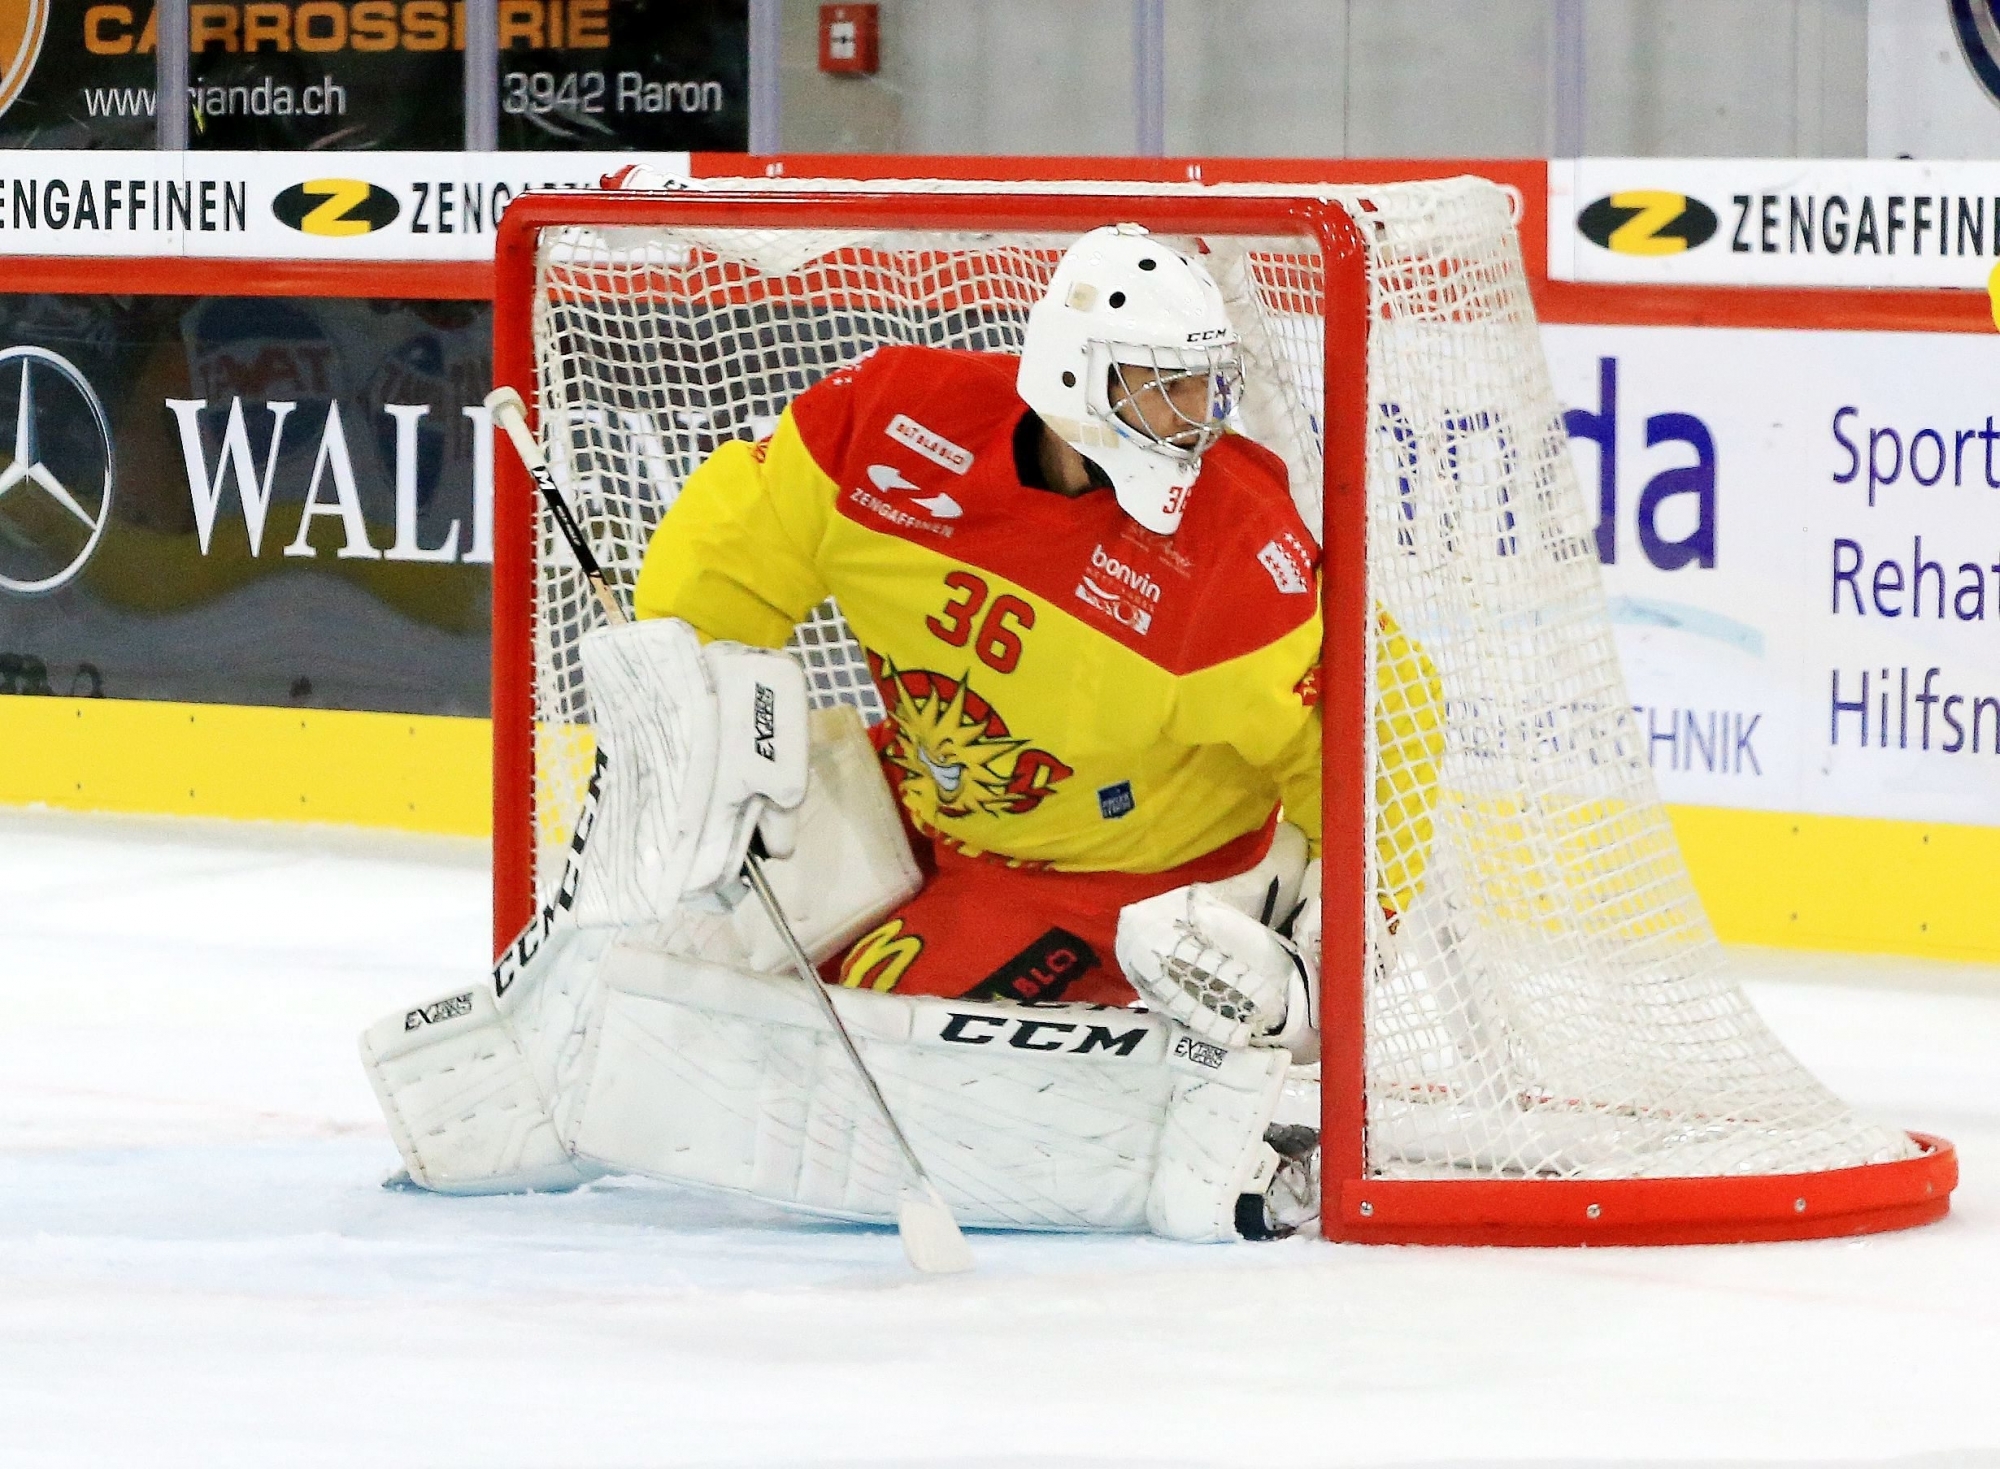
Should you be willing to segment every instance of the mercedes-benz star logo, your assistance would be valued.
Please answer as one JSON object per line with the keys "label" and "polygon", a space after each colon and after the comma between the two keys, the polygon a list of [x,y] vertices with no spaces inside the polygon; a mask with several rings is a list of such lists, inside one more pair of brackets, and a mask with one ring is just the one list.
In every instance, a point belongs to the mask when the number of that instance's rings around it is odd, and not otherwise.
{"label": "mercedes-benz star logo", "polygon": [[1955,32],[1965,61],[1983,90],[1996,102],[2000,102],[2000,7],[1996,7],[1995,0],[1950,0],[1949,7]]}
{"label": "mercedes-benz star logo", "polygon": [[22,594],[52,591],[74,578],[92,556],[109,518],[114,474],[112,439],[105,408],[87,378],[68,359],[41,347],[18,346],[0,350],[0,401],[4,401],[7,369],[18,362],[19,377],[10,461],[0,473],[0,587]]}

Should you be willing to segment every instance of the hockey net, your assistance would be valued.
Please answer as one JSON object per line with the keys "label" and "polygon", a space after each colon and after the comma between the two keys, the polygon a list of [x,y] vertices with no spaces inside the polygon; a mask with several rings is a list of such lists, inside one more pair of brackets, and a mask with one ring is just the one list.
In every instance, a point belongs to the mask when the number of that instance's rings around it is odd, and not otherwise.
{"label": "hockey net", "polygon": [[[1734,984],[1677,850],[1621,680],[1585,502],[1570,463],[1504,192],[1477,179],[1310,191],[1358,223],[1366,286],[1343,287],[1314,235],[1217,224],[1174,230],[1189,201],[1298,195],[1285,189],[1084,185],[1100,223],[1135,217],[1209,257],[1246,350],[1242,429],[1284,457],[1305,523],[1319,529],[1328,458],[1365,462],[1366,507],[1342,533],[1366,543],[1366,607],[1387,612],[1435,668],[1435,688],[1396,688],[1364,628],[1345,629],[1372,709],[1364,771],[1403,707],[1440,707],[1444,749],[1429,809],[1370,777],[1355,783],[1366,813],[1355,830],[1327,829],[1329,944],[1345,916],[1363,954],[1355,975],[1328,949],[1328,1233],[1409,1239],[1732,1238],[1890,1227],[1943,1212],[1949,1150],[1861,1119],[1791,1057]],[[724,440],[763,437],[799,391],[877,345],[910,343],[1017,354],[1026,314],[1082,222],[1002,229],[958,223],[939,201],[1004,195],[1011,186],[873,185],[908,191],[896,228],[825,206],[826,189],[738,184],[596,201],[591,218],[515,226],[514,285],[504,242],[498,376],[532,397],[547,453],[614,587],[627,601],[652,529],[688,475]],[[497,871],[502,910],[520,919],[560,872],[593,757],[576,644],[595,621],[592,595],[545,513],[521,541],[530,565],[496,565],[496,720],[532,742],[532,774],[496,763],[496,820],[524,851]],[[819,701],[850,701],[882,717],[861,653],[830,602],[797,629],[792,643]],[[1328,325],[1339,289],[1365,289],[1348,355],[1366,353],[1365,396],[1343,443],[1329,442]],[[703,202],[775,196],[797,207],[741,226]],[[1391,921],[1377,896],[1408,881],[1384,864],[1422,868],[1414,899]],[[1512,1181],[1541,1187],[1466,1204],[1437,1188]],[[498,599],[510,578],[526,583],[527,627],[502,626]],[[1745,1183],[1704,1194],[1648,1191],[1637,1181],[1696,1179]],[[531,688],[502,710],[503,666],[531,657]]]}

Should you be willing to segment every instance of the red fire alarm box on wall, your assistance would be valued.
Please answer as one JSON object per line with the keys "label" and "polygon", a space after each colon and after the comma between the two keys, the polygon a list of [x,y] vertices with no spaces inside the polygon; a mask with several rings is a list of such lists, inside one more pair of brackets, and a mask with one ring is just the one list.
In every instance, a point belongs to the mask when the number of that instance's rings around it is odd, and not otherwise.
{"label": "red fire alarm box on wall", "polygon": [[819,70],[831,74],[874,75],[878,69],[879,6],[875,4],[823,4],[819,11]]}

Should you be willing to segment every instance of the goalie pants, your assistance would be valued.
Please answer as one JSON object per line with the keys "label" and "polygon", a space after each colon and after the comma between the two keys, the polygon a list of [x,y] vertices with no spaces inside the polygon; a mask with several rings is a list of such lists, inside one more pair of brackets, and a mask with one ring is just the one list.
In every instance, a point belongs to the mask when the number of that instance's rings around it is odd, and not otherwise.
{"label": "goalie pants", "polygon": [[839,962],[822,967],[827,980],[878,991],[942,997],[1130,1006],[1138,998],[1113,957],[1118,917],[1123,907],[1191,883],[1217,881],[1244,872],[1261,860],[1272,842],[1276,814],[1262,826],[1182,866],[1158,873],[1068,872],[1011,866],[999,858],[971,856],[913,829],[910,838],[926,883],[917,895],[853,945]]}

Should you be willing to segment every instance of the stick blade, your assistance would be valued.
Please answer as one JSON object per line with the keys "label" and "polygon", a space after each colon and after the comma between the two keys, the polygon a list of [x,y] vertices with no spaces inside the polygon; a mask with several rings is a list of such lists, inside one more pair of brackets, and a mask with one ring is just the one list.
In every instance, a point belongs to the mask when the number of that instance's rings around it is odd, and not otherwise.
{"label": "stick blade", "polygon": [[908,1260],[916,1270],[931,1274],[963,1273],[974,1268],[969,1247],[950,1210],[932,1184],[913,1184],[904,1189],[899,1200],[897,1214],[899,1233]]}

